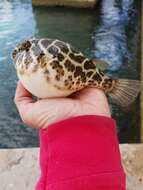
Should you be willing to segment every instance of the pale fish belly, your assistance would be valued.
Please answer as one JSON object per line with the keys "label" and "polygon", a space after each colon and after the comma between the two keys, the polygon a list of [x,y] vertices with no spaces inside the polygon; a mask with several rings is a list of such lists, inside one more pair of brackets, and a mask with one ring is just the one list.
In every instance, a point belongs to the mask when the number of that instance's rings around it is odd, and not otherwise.
{"label": "pale fish belly", "polygon": [[52,98],[61,97],[65,97],[73,93],[75,91],[71,90],[61,90],[57,88],[45,79],[44,76],[43,72],[39,69],[40,70],[34,73],[29,74],[31,75],[20,75],[17,71],[18,77],[23,85],[30,93],[39,98]]}

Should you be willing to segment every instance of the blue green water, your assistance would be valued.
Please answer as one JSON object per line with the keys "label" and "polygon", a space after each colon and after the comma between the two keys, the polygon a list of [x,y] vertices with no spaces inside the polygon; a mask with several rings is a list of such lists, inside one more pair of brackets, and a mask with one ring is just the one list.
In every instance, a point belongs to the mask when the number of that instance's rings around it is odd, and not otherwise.
{"label": "blue green water", "polygon": [[[38,134],[38,130],[31,129],[22,124],[14,104],[13,101],[17,80],[16,74],[10,57],[11,52],[17,43],[32,36],[41,37],[57,38],[69,42],[80,50],[89,57],[97,57],[100,59],[104,59],[110,63],[109,73],[116,76],[130,78],[139,78],[138,65],[139,60],[138,51],[139,31],[137,5],[132,1],[124,0],[120,1],[110,0],[112,1],[105,0],[94,10],[71,9],[61,8],[54,8],[32,7],[31,0],[1,0],[0,3],[0,148],[15,147],[26,147],[37,146],[39,145]],[[139,108],[139,102],[137,101],[126,110],[121,110],[119,107],[111,105],[113,116],[117,119],[118,131],[121,142],[139,142],[139,117],[135,110]]]}

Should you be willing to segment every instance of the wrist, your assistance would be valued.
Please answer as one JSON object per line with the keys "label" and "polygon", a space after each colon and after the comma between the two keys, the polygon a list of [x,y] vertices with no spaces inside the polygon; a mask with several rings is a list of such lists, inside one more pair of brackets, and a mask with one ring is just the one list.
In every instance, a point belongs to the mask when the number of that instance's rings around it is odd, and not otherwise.
{"label": "wrist", "polygon": [[108,102],[106,101],[105,100],[104,105],[102,102],[98,102],[98,106],[96,101],[96,106],[93,102],[93,104],[87,102],[85,103],[86,102],[82,103],[84,102],[79,102],[80,105],[77,107],[80,109],[77,109],[74,116],[90,115],[101,116],[109,117],[110,119],[111,115],[111,114]]}

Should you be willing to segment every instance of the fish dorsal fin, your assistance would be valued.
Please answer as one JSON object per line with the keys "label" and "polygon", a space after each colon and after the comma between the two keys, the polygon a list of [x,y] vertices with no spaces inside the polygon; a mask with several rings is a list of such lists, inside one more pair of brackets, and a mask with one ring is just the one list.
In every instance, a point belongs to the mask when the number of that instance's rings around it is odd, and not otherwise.
{"label": "fish dorsal fin", "polygon": [[92,59],[92,62],[97,65],[95,66],[103,71],[106,70],[111,66],[108,64],[108,63],[102,60],[98,60]]}

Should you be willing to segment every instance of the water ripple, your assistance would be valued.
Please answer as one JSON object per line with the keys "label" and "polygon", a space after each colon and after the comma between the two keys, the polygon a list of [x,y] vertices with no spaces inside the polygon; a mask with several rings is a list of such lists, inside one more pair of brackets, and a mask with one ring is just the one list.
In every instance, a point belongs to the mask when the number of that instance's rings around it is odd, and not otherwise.
{"label": "water ripple", "polygon": [[100,22],[99,27],[95,29],[94,37],[95,39],[95,48],[93,52],[95,56],[97,59],[101,59],[109,63],[110,67],[110,71],[115,71],[119,70],[119,69],[124,62],[125,58],[132,59],[132,57],[131,53],[128,48],[128,40],[127,27],[132,24],[132,28],[135,28],[134,24],[136,23],[136,10],[134,6],[134,1],[132,0],[116,1],[118,0],[103,0],[101,6],[101,11]]}

